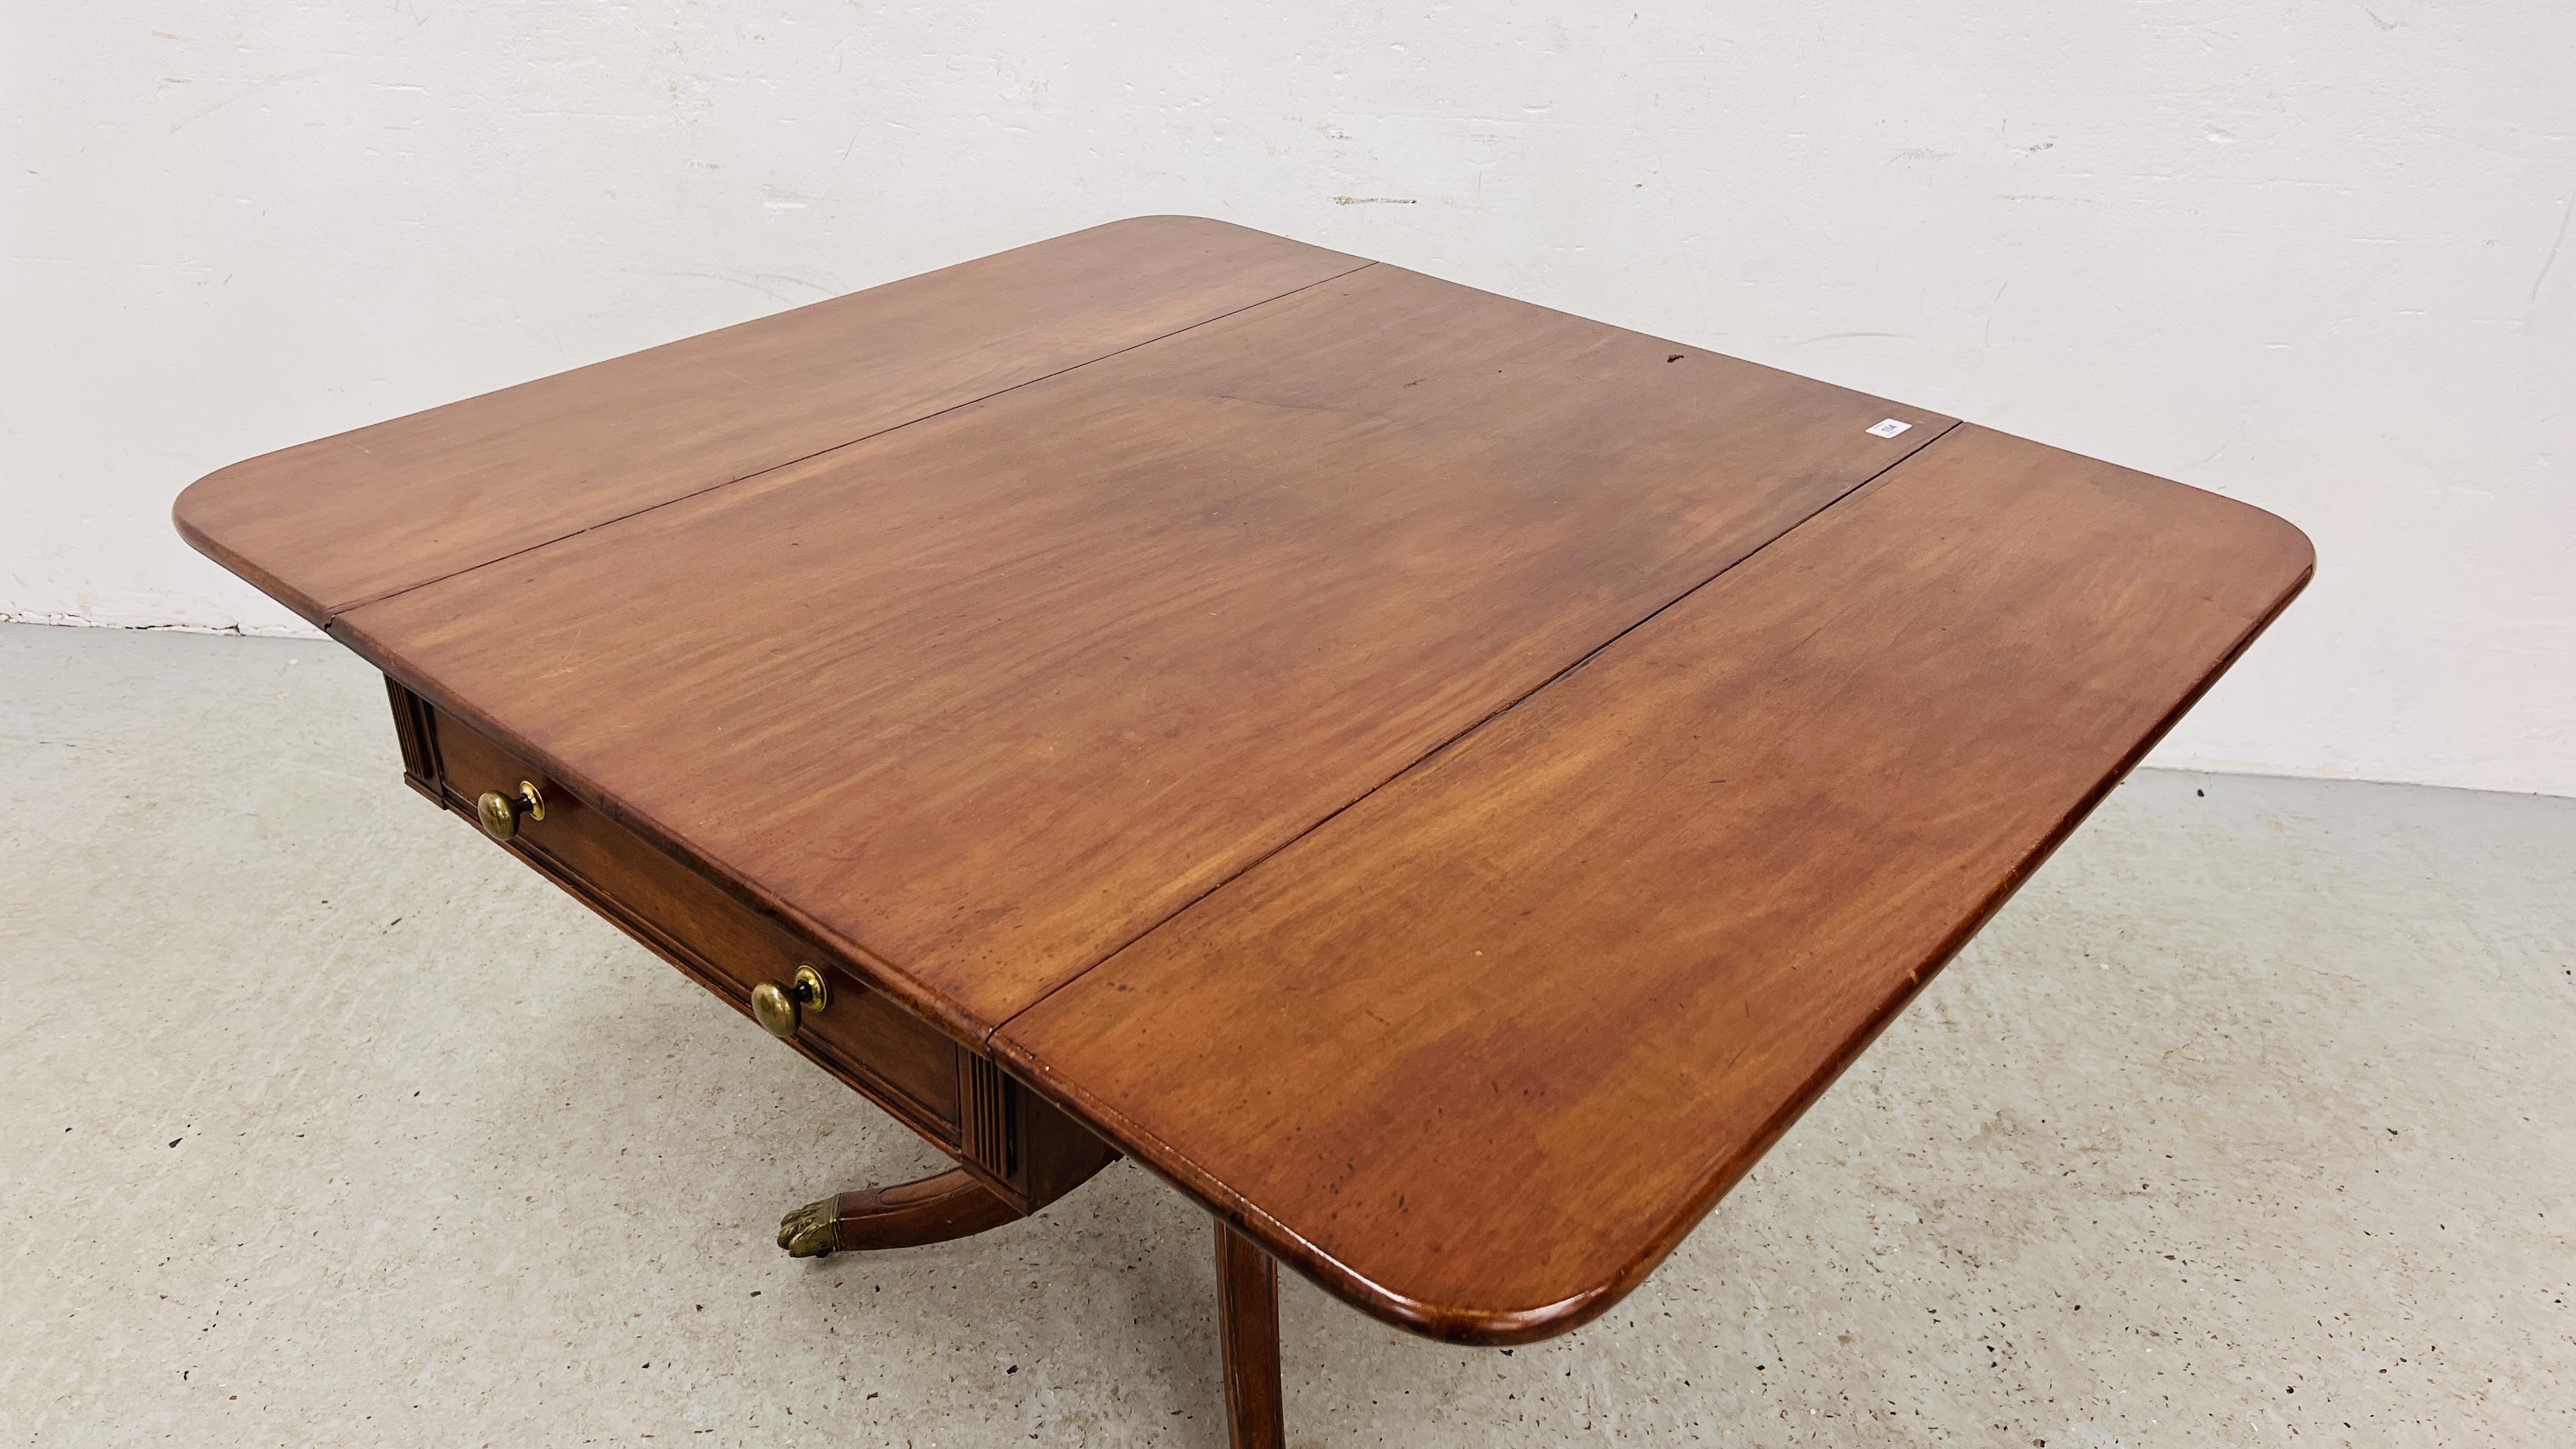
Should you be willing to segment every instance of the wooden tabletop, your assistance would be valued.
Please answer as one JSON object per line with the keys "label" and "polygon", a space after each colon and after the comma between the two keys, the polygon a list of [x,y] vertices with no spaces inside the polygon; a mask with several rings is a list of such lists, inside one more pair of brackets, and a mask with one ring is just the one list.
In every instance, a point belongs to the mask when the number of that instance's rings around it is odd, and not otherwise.
{"label": "wooden tabletop", "polygon": [[244,463],[192,486],[175,511],[188,538],[421,693],[534,758],[568,787],[1017,1073],[1321,1284],[1387,1319],[1457,1341],[1516,1342],[1575,1326],[1633,1287],[2305,582],[2313,557],[2296,529],[2243,505],[1858,393],[1216,222],[1152,217],[1095,229]]}

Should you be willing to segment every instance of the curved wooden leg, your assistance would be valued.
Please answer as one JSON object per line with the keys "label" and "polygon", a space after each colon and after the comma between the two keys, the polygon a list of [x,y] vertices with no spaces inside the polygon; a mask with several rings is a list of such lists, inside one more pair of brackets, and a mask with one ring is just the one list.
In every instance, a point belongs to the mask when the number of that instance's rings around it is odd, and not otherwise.
{"label": "curved wooden leg", "polygon": [[1234,1449],[1284,1449],[1285,1441],[1279,1354],[1276,1265],[1266,1252],[1221,1221],[1217,1223],[1218,1309],[1230,1442]]}
{"label": "curved wooden leg", "polygon": [[962,1167],[932,1177],[892,1187],[845,1192],[796,1210],[783,1218],[777,1242],[794,1257],[822,1257],[838,1251],[865,1251],[919,1246],[964,1238],[1021,1218],[1024,1214],[978,1182]]}

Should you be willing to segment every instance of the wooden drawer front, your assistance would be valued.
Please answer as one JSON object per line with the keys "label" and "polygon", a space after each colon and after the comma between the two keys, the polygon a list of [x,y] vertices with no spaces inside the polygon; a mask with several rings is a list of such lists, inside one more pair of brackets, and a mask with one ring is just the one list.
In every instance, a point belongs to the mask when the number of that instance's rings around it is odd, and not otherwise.
{"label": "wooden drawer front", "polygon": [[967,1114],[960,1109],[969,1053],[929,1024],[895,1006],[813,949],[570,794],[532,766],[473,730],[423,706],[425,762],[435,762],[438,799],[471,821],[483,791],[514,792],[523,779],[540,785],[547,805],[544,820],[523,819],[510,849],[666,959],[748,1014],[749,993],[764,980],[787,984],[801,963],[823,970],[832,992],[827,1010],[806,1013],[795,1044],[943,1146],[965,1146]]}
{"label": "wooden drawer front", "polygon": [[798,965],[812,964],[826,976],[832,995],[826,1010],[806,1013],[791,1045],[953,1155],[1024,1211],[1035,1211],[1092,1176],[1117,1154],[1071,1117],[1010,1079],[995,1063],[895,1005],[829,958],[589,806],[521,758],[388,679],[407,783],[473,823],[478,797],[488,790],[512,794],[523,780],[538,784],[546,802],[545,820],[523,819],[505,848],[748,1016],[750,991],[764,980],[787,984]]}

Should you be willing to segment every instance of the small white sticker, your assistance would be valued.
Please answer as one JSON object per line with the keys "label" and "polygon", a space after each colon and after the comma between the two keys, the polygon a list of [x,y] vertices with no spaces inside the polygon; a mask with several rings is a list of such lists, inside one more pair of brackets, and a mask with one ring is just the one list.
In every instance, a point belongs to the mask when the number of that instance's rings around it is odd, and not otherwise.
{"label": "small white sticker", "polygon": [[1889,418],[1881,421],[1865,430],[1871,435],[1882,438],[1893,438],[1910,429],[1911,424],[1894,418]]}

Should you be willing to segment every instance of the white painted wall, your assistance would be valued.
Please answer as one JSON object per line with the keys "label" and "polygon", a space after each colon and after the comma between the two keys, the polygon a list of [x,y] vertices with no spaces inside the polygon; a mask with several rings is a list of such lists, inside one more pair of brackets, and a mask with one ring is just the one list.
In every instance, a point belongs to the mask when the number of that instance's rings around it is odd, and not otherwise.
{"label": "white painted wall", "polygon": [[2576,7],[2554,3],[2023,0],[1442,5],[1051,3],[242,3],[0,1],[0,429],[0,612],[105,623],[289,629],[290,618],[179,545],[165,507],[186,481],[235,458],[1118,216],[1170,210],[1219,216],[1912,401],[2254,501],[2307,528],[2323,560],[2310,594],[2167,745],[2160,762],[2576,794],[2576,503],[2565,431],[2576,424]]}

